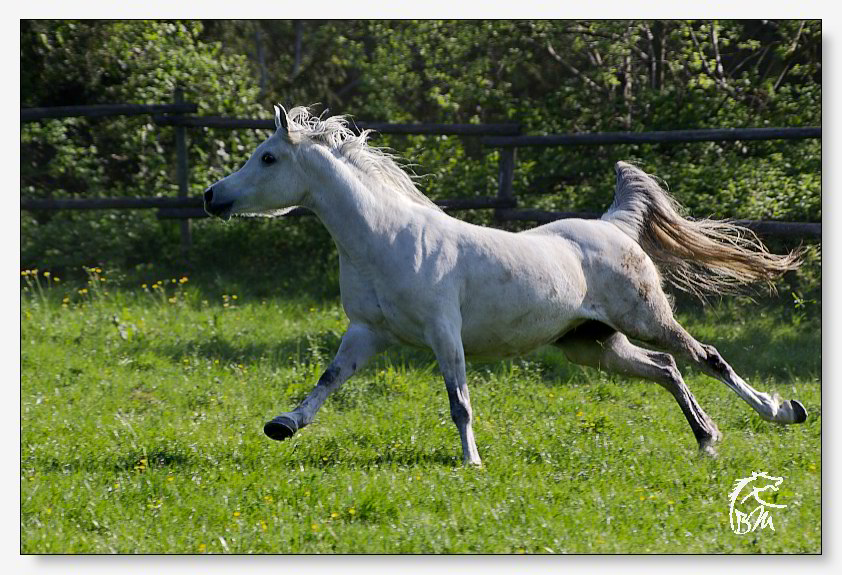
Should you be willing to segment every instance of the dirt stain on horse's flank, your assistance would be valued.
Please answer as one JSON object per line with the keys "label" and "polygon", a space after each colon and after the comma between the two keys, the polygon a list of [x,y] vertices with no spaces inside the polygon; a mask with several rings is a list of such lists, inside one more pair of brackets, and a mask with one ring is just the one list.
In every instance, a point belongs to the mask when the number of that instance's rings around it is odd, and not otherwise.
{"label": "dirt stain on horse's flank", "polygon": [[620,266],[623,273],[636,289],[639,297],[645,302],[649,301],[652,287],[647,281],[644,273],[645,269],[645,256],[631,248],[624,251],[620,261]]}
{"label": "dirt stain on horse's flank", "polygon": [[622,270],[630,274],[634,274],[638,275],[642,273],[644,261],[644,255],[632,249],[625,249],[623,253],[620,263]]}

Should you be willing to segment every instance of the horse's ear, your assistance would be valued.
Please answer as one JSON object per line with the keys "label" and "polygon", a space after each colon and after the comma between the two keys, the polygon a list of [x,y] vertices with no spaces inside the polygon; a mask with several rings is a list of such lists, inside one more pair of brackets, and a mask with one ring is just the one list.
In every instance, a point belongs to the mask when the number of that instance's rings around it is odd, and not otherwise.
{"label": "horse's ear", "polygon": [[285,110],[282,106],[274,105],[275,117],[275,121],[276,129],[283,129],[284,133],[288,133],[288,122],[287,115]]}

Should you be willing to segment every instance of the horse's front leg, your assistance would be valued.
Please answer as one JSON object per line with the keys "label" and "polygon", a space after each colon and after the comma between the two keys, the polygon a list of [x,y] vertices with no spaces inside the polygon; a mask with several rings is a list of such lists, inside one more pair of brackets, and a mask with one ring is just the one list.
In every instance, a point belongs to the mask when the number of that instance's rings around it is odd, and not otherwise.
{"label": "horse's front leg", "polygon": [[336,356],[320,378],[316,386],[302,403],[291,412],[283,413],[264,425],[264,433],[273,440],[282,440],[289,438],[297,431],[312,422],[316,413],[328,396],[365,364],[373,356],[386,348],[386,344],[380,336],[365,326],[352,324],[343,336],[341,344]]}
{"label": "horse's front leg", "polygon": [[450,407],[451,416],[459,432],[462,446],[463,464],[481,466],[481,461],[476,445],[472,428],[472,411],[466,379],[466,368],[463,345],[461,338],[461,322],[439,323],[427,332],[428,342],[435,354],[446,386]]}

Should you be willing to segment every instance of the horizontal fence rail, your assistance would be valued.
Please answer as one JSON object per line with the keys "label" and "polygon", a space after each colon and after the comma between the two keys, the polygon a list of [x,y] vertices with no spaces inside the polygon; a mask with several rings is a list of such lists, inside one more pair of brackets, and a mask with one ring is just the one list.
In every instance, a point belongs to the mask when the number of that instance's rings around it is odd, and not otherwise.
{"label": "horizontal fence rail", "polygon": [[[478,197],[437,200],[433,201],[446,212],[480,209],[510,209],[518,206],[515,199],[503,199],[493,196],[480,196]],[[198,202],[197,207],[163,206],[158,210],[157,215],[158,219],[180,219],[184,218],[199,219],[209,217],[201,206],[201,198],[196,198]],[[311,211],[305,208],[299,208],[287,213],[284,217],[294,216],[313,215]]]}
{"label": "horizontal fence rail", "polygon": [[21,122],[32,122],[44,119],[49,119],[73,117],[95,117],[118,116],[128,116],[150,114],[177,113],[196,113],[198,109],[197,103],[180,103],[178,104],[144,105],[124,104],[114,104],[83,106],[73,106],[38,108],[22,108],[20,112],[21,116]]}
{"label": "horizontal fence rail", "polygon": [[494,147],[525,147],[579,145],[598,145],[672,143],[683,143],[715,141],[794,139],[821,138],[821,127],[792,127],[790,128],[750,128],[714,129],[638,132],[603,132],[539,135],[486,137],[482,140],[483,144]]}
{"label": "horizontal fence rail", "polygon": [[[158,217],[162,219],[183,218],[202,218],[208,216],[204,211],[202,197],[175,198],[160,197],[150,198],[119,197],[111,198],[59,199],[22,199],[20,205],[21,209],[50,211],[67,210],[133,209],[159,208]],[[477,197],[446,199],[434,202],[446,211],[499,208],[516,208],[517,202],[513,199],[501,199],[495,196],[481,196]],[[302,215],[310,210],[304,210],[299,214],[291,213],[287,215]]]}
{"label": "horizontal fence rail", "polygon": [[[387,134],[428,135],[501,136],[514,136],[521,133],[521,126],[517,124],[394,124],[370,122],[356,122],[350,121],[348,126],[362,130],[368,129]],[[169,116],[157,115],[152,118],[157,125],[168,126],[203,127],[225,129],[258,129],[275,130],[275,120],[219,117],[215,116]]]}
{"label": "horizontal fence rail", "polygon": [[[373,122],[356,122],[350,119],[349,126],[357,132],[368,129],[384,134],[478,136],[483,145],[499,148],[497,195],[437,200],[437,204],[446,211],[493,209],[496,222],[527,221],[542,224],[565,218],[598,218],[602,214],[586,212],[571,212],[519,209],[514,187],[517,148],[581,145],[684,143],[715,141],[743,141],[822,138],[821,127],[749,128],[713,129],[637,132],[605,132],[538,135],[523,135],[521,125],[509,123],[489,124],[392,124]],[[190,244],[189,220],[208,217],[203,208],[202,197],[187,197],[187,153],[185,129],[194,128],[275,130],[274,119],[235,118],[215,116],[187,116],[197,112],[198,105],[184,102],[180,90],[176,90],[175,103],[154,105],[115,104],[21,109],[21,123],[51,118],[151,115],[156,125],[175,127],[178,144],[176,172],[178,177],[179,197],[129,198],[21,199],[21,210],[37,210],[157,209],[157,218],[182,220],[182,247],[186,254]],[[821,223],[756,220],[731,220],[762,235],[792,238],[821,238]],[[299,208],[286,215],[291,216],[313,215],[308,209]]]}
{"label": "horizontal fence rail", "polygon": [[[65,210],[136,209],[158,208],[157,217],[161,219],[199,219],[209,217],[203,208],[203,200],[199,196],[184,198],[125,198],[55,199],[21,199],[21,209],[54,211]],[[515,199],[503,199],[493,196],[479,196],[481,197],[446,199],[434,202],[446,211],[456,211],[478,209],[497,209],[502,213],[503,219],[514,221],[527,221],[545,223],[567,218],[598,219],[603,214],[594,212],[569,212],[516,209],[517,203]],[[730,220],[734,223],[747,227],[762,235],[773,235],[787,237],[821,237],[821,223],[785,222],[761,220]],[[313,215],[310,211],[304,208],[298,208],[285,216]]]}
{"label": "horizontal fence rail", "polygon": [[131,209],[170,208],[182,208],[199,207],[203,206],[201,197],[176,198],[162,197],[139,198],[135,197],[115,197],[109,198],[59,199],[22,199],[20,208],[27,210],[42,210],[46,211],[69,210]]}
{"label": "horizontal fence rail", "polygon": [[[750,229],[759,235],[792,238],[821,238],[822,228],[822,223],[788,222],[765,220],[750,220],[740,219],[727,221]],[[502,215],[503,219],[513,221],[527,221],[543,224],[562,219],[574,218],[589,219],[599,219],[603,214],[592,212],[567,212],[553,211],[504,209]]]}

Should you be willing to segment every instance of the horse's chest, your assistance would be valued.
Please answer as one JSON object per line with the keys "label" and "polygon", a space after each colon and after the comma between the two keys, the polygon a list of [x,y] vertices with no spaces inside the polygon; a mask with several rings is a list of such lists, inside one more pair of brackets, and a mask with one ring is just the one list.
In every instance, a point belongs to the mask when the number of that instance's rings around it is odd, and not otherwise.
{"label": "horse's chest", "polygon": [[368,274],[362,270],[346,265],[341,268],[340,283],[342,303],[346,313],[352,322],[363,323],[382,332],[386,332],[399,342],[419,345],[423,345],[423,323],[417,311],[422,294],[414,292],[421,287],[385,278],[378,274]]}

